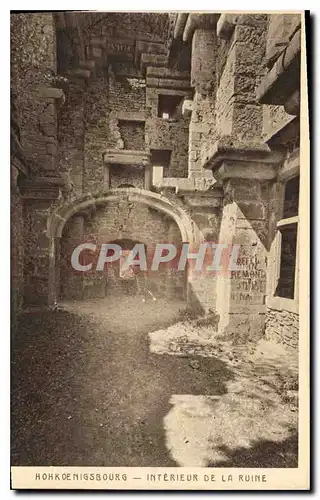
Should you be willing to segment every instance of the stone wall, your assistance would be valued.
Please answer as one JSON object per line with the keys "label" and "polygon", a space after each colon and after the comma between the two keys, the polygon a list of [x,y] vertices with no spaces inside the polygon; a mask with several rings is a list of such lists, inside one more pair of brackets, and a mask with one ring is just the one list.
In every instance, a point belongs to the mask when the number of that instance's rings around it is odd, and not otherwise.
{"label": "stone wall", "polygon": [[[266,66],[270,69],[277,58],[286,48],[291,38],[301,23],[301,18],[299,14],[272,14],[268,16],[268,27],[266,47]],[[285,111],[284,107],[279,105],[265,104],[263,107],[263,136],[264,140],[268,140],[270,137],[281,129],[295,117],[289,114]]]}
{"label": "stone wall", "polygon": [[63,106],[59,109],[58,116],[59,166],[59,171],[65,178],[71,190],[72,195],[79,196],[83,193],[84,171],[84,140],[85,136],[84,115],[84,87],[73,83],[69,87],[66,93],[66,100]]}
{"label": "stone wall", "polygon": [[[274,232],[279,201],[274,195],[265,171],[272,168],[242,155],[254,144],[262,143],[292,119],[281,106],[261,105],[256,98],[256,89],[279,50],[283,50],[298,25],[297,16],[233,15],[229,35],[222,39],[214,24],[197,24],[188,41],[192,48],[191,72],[166,67],[166,49],[158,44],[167,37],[158,26],[166,27],[166,16],[155,14],[79,14],[84,46],[74,52],[90,55],[88,75],[82,80],[69,74],[65,82],[57,74],[55,22],[50,12],[12,15],[12,85],[17,94],[22,144],[33,175],[64,179],[66,186],[55,194],[31,184],[29,191],[23,191],[24,207],[19,196],[14,193],[12,209],[18,230],[14,232],[14,302],[19,310],[23,279],[26,297],[34,304],[45,304],[47,299],[49,242],[46,235],[48,213],[54,203],[66,203],[75,197],[104,191],[109,178],[111,189],[127,184],[141,189],[146,185],[143,166],[105,164],[104,155],[108,150],[125,151],[144,151],[146,157],[161,158],[160,151],[172,151],[163,173],[165,179],[158,189],[183,207],[208,240],[224,243],[239,243],[252,268],[251,275],[227,275],[218,280],[202,276],[190,282],[189,295],[206,309],[218,307],[221,318],[220,329],[245,340],[264,332],[266,264],[269,248],[268,232]],[[159,213],[140,204],[108,203],[107,207],[96,207],[96,212],[75,215],[66,225],[62,242],[62,261],[78,241],[93,236],[100,239],[102,230],[107,232],[108,241],[127,238],[151,245],[159,241],[182,241],[177,227]],[[228,148],[241,143],[239,158],[221,160],[226,171],[220,179],[224,194],[223,208],[195,198],[198,187],[203,193],[216,181],[210,169],[204,169],[211,148],[222,137],[227,138]],[[68,269],[62,276],[64,298],[98,296],[106,292],[99,276],[70,276]],[[285,311],[267,312],[267,335],[271,335],[272,324],[280,335],[284,326],[298,330],[295,319],[280,316]],[[182,98],[174,117],[159,116],[159,102],[173,97]],[[164,278],[166,290],[185,290],[185,277],[170,271],[172,276]],[[120,39],[129,27],[135,35],[146,36],[142,41]],[[57,86],[63,86],[66,99],[62,107],[57,104],[61,93]],[[22,225],[25,229],[25,257],[21,247]],[[183,102],[188,102],[188,113],[182,113]],[[119,161],[130,162],[126,153]],[[148,47],[147,40],[154,42]]]}
{"label": "stone wall", "polygon": [[[65,104],[59,111],[59,170],[67,181],[69,188],[68,196],[74,197],[86,192],[98,192],[104,189],[104,181],[105,167],[103,156],[107,149],[124,150],[145,150],[144,130],[145,88],[140,86],[131,85],[128,79],[122,75],[115,75],[110,65],[109,69],[100,69],[87,84],[73,81],[67,87]],[[140,186],[140,173],[137,169],[139,188]],[[136,184],[133,179],[131,184]],[[131,174],[135,176],[135,170]]]}
{"label": "stone wall", "polygon": [[196,29],[192,41],[191,80],[191,85],[194,89],[194,93],[189,132],[189,178],[199,177],[212,179],[212,172],[202,170],[202,151],[206,151],[208,142],[210,144],[215,140],[216,132],[216,119],[215,106],[216,84],[216,68],[217,60],[216,53],[217,39],[214,31],[205,29]]}
{"label": "stone wall", "polygon": [[[98,253],[102,243],[108,243],[120,240],[138,242],[145,244],[149,250],[153,249],[156,243],[171,242],[179,245],[181,241],[181,235],[179,229],[171,219],[167,219],[162,213],[137,203],[120,202],[109,202],[106,206],[99,208],[85,219],[82,240],[78,219],[71,219],[64,229],[62,241],[62,256],[61,260],[64,270],[61,274],[61,299],[103,297],[108,293],[119,293],[124,291],[123,280],[111,273],[92,271],[84,273],[77,273],[70,266],[71,253],[76,246],[84,241],[90,241],[98,245]],[[149,281],[153,290],[157,296],[163,295],[168,297],[173,295],[180,296],[185,292],[184,273],[178,272],[167,267],[160,267],[160,272],[149,272]],[[108,285],[108,275],[110,285]]]}
{"label": "stone wall", "polygon": [[113,189],[119,187],[133,187],[137,188],[144,189],[144,176],[145,178],[144,168],[136,165],[132,166],[126,165],[112,165],[109,167],[110,183],[110,188]]}
{"label": "stone wall", "polygon": [[125,151],[126,150],[138,150],[140,151],[145,149],[145,127],[144,122],[124,120],[119,120],[118,125],[121,138],[123,141]]}
{"label": "stone wall", "polygon": [[97,76],[90,81],[86,88],[85,93],[84,131],[84,171],[83,188],[84,192],[93,193],[103,189],[104,172],[105,168],[103,160],[103,153],[107,148],[110,137],[110,132],[108,118],[109,107],[108,102],[108,78],[106,72],[101,71]]}
{"label": "stone wall", "polygon": [[[55,181],[59,181],[60,174],[57,165],[57,114],[62,92],[57,86],[60,82],[57,72],[55,24],[52,13],[11,14],[11,88],[15,95],[18,123],[20,130],[20,142],[32,180],[26,179],[21,187],[21,194],[24,201],[23,213],[24,223],[24,304],[41,305],[47,303],[48,291],[50,245],[49,239],[45,237],[48,211],[56,199],[58,192],[54,185]],[[20,225],[21,221],[17,220],[14,224]],[[19,218],[22,212],[19,207]]]}
{"label": "stone wall", "polygon": [[231,135],[247,139],[261,136],[262,130],[262,106],[257,103],[255,92],[265,71],[264,59],[266,47],[267,15],[252,14],[237,16],[227,58],[219,83],[216,99],[216,119],[218,136]]}
{"label": "stone wall", "polygon": [[[148,148],[154,150],[171,150],[171,155],[170,162],[163,172],[164,177],[188,177],[188,154],[189,118],[182,116],[182,104],[184,99],[190,95],[188,76],[187,72],[182,72],[160,68],[151,68],[147,69],[146,86],[146,108],[147,112],[146,129],[146,143]],[[159,115],[159,102],[165,102],[166,96],[170,99],[173,96],[181,100],[175,115],[166,119]]]}
{"label": "stone wall", "polygon": [[188,171],[188,122],[169,122],[161,118],[155,117],[146,121],[146,133],[148,148],[155,150],[171,150],[170,164],[163,169],[163,177],[187,177]]}
{"label": "stone wall", "polygon": [[24,286],[24,235],[23,202],[16,183],[17,169],[12,165],[12,177],[14,177],[14,186],[11,192],[11,264],[11,300],[12,328],[14,332],[18,318],[21,313],[23,308]]}
{"label": "stone wall", "polygon": [[298,348],[299,338],[299,314],[298,314],[284,310],[278,310],[267,308],[266,318],[265,335],[266,339],[272,341],[283,344],[289,347]]}
{"label": "stone wall", "polygon": [[57,139],[57,128],[55,98],[46,97],[43,93],[43,88],[55,86],[56,82],[56,48],[55,27],[52,13],[31,13],[27,14],[11,14],[11,86],[16,95],[16,105],[19,112],[19,122],[21,133],[21,144],[33,173],[50,174],[55,171],[55,167]]}
{"label": "stone wall", "polygon": [[255,340],[263,336],[264,330],[266,283],[266,273],[267,269],[266,260],[268,253],[268,229],[267,224],[268,202],[268,185],[255,180],[247,179],[230,179],[224,185],[224,203],[219,238],[219,242],[228,245],[239,245],[239,253],[236,263],[242,270],[226,271],[219,275],[217,281],[217,309],[220,316],[219,330],[236,341],[241,343],[248,339]]}

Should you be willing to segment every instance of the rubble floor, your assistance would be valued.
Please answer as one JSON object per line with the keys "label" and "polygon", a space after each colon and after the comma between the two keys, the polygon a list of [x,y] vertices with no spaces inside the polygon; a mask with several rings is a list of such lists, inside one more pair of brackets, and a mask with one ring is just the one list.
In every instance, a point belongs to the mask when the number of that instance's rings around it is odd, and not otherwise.
{"label": "rubble floor", "polygon": [[237,346],[218,339],[210,326],[202,326],[195,320],[180,322],[185,306],[184,302],[160,300],[143,303],[133,296],[122,299],[99,299],[83,302],[65,303],[55,311],[30,312],[23,317],[18,333],[12,343],[12,412],[11,431],[12,465],[127,466],[175,467],[179,466],[236,467],[297,467],[297,353],[262,340],[256,345]]}

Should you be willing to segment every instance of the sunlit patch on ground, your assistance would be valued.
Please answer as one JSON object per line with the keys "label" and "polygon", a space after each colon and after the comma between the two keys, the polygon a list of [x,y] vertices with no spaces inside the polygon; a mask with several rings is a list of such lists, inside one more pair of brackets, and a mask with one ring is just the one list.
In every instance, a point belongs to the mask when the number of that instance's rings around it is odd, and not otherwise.
{"label": "sunlit patch on ground", "polygon": [[277,351],[262,341],[259,346],[233,346],[227,342],[216,341],[212,331],[200,321],[177,323],[184,314],[185,302],[158,300],[142,304],[137,298],[127,297],[120,301],[105,299],[65,304],[56,310],[30,313],[25,315],[19,328],[19,333],[12,343],[12,464],[17,465],[44,465],[175,467],[186,465],[241,467],[296,467],[296,426],[297,416],[295,399],[297,365],[295,353],[287,354],[279,347]]}
{"label": "sunlit patch on ground", "polygon": [[[297,467],[297,399],[298,357],[296,352],[286,350],[281,346],[261,340],[257,345],[235,346],[230,342],[218,340],[210,332],[210,328],[197,328],[194,322],[186,322],[149,334],[151,352],[180,356],[188,359],[195,372],[203,370],[201,358],[216,357],[225,363],[233,371],[234,377],[226,382],[227,391],[219,396],[176,394],[170,400],[172,407],[164,419],[166,434],[166,445],[175,461],[182,466],[206,466],[289,467]],[[196,363],[192,360],[195,354],[200,357]],[[219,376],[214,372],[213,377]]]}

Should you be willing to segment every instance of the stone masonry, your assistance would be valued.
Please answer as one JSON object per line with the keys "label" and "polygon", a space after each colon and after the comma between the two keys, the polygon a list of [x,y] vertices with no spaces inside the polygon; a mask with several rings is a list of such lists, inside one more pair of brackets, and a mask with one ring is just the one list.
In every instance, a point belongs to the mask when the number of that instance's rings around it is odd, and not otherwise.
{"label": "stone masonry", "polygon": [[[12,299],[13,331],[18,316],[26,308],[51,306],[60,300],[82,300],[114,294],[137,293],[132,287],[124,285],[116,268],[100,273],[75,273],[70,264],[70,255],[79,242],[94,241],[101,243],[121,241],[129,248],[133,241],[150,247],[160,241],[175,244],[189,243],[195,253],[203,242],[239,246],[238,269],[212,274],[191,272],[191,266],[184,272],[166,268],[150,278],[151,287],[159,296],[178,297],[186,301],[191,309],[217,315],[219,334],[239,344],[266,338],[297,348],[299,320],[298,308],[299,240],[295,247],[286,240],[286,230],[299,234],[297,210],[288,221],[284,211],[288,182],[299,175],[300,54],[301,16],[297,14],[157,13],[34,12],[11,15],[12,62],[11,81],[11,109]],[[295,267],[287,272],[294,277],[294,295],[290,297],[277,293],[280,276],[294,260],[285,256],[292,254],[296,258]],[[160,173],[155,184],[153,178],[156,167]]]}

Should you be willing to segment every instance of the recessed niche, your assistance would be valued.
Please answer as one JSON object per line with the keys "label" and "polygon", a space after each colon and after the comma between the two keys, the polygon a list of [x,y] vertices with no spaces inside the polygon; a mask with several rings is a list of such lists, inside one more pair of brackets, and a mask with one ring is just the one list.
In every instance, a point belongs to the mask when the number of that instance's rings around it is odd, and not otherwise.
{"label": "recessed niche", "polygon": [[158,94],[158,117],[162,118],[165,120],[179,120],[182,116],[182,107],[184,96],[176,95]]}
{"label": "recessed niche", "polygon": [[129,150],[137,150],[141,151],[145,149],[145,121],[118,120],[118,125],[121,137],[124,144],[124,149]]}

